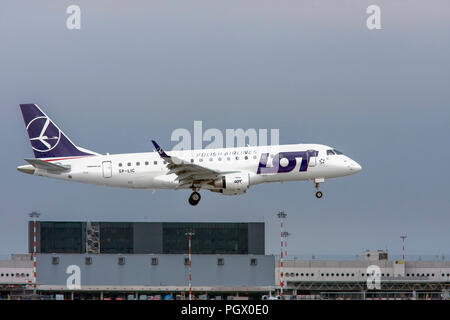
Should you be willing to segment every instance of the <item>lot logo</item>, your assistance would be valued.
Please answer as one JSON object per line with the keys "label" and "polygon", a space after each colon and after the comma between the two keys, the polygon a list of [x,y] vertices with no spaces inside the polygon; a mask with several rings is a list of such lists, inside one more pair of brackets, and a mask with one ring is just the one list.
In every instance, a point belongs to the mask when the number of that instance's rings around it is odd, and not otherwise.
{"label": "lot logo", "polygon": [[[309,151],[283,152],[270,156],[269,153],[265,153],[261,154],[261,158],[259,164],[257,174],[265,174],[284,173],[291,172],[296,167],[297,163],[297,158],[302,158],[299,170],[301,172],[307,171],[309,161],[311,157],[317,157],[318,151],[311,150]],[[272,158],[272,162],[270,165],[270,158]]]}
{"label": "lot logo", "polygon": [[60,140],[61,136],[61,132],[48,118],[44,116],[39,116],[30,121],[26,128],[29,134],[31,143],[33,150],[40,152],[47,152],[55,148],[58,144]]}

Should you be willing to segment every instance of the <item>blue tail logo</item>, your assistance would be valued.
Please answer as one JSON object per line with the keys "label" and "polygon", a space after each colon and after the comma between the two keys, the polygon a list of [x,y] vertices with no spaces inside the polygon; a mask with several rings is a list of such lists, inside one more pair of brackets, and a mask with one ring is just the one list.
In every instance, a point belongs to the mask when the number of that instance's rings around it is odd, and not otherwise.
{"label": "blue tail logo", "polygon": [[95,155],[96,153],[76,146],[58,127],[36,104],[21,104],[20,106],[32,148],[36,158],[66,157],[75,156],[80,156]]}
{"label": "blue tail logo", "polygon": [[32,147],[33,150],[39,152],[48,152],[55,148],[59,143],[61,139],[61,131],[51,122],[49,118],[45,117],[38,117],[31,120],[27,127],[27,130],[29,134]]}

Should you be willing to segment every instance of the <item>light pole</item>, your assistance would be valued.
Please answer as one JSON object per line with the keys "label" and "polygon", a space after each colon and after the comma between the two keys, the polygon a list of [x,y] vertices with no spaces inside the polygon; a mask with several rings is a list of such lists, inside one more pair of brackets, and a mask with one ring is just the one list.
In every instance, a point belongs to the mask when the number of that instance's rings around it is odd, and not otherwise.
{"label": "light pole", "polygon": [[281,238],[281,247],[280,266],[280,295],[283,296],[284,281],[283,264],[283,247],[284,239],[283,220],[287,218],[287,214],[283,211],[280,211],[277,215],[277,216],[280,220]]}
{"label": "light pole", "polygon": [[33,286],[36,293],[36,291],[37,276],[36,271],[36,261],[37,241],[37,219],[38,219],[40,215],[41,214],[35,211],[34,211],[29,214],[29,215],[33,220]]}
{"label": "light pole", "polygon": [[191,231],[187,232],[186,231],[185,235],[188,236],[189,244],[189,261],[188,265],[189,269],[189,300],[192,300],[192,279],[191,272],[192,262],[191,255],[192,249],[191,251],[192,245],[191,247],[192,236],[196,234],[195,233]]}

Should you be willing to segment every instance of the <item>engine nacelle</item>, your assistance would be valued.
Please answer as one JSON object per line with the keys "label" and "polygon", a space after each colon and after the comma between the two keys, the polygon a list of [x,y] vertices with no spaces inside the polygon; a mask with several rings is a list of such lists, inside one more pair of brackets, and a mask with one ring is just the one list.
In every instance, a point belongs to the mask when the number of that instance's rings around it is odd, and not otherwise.
{"label": "engine nacelle", "polygon": [[249,177],[249,173],[233,173],[231,174],[227,174],[218,179],[214,181],[214,186],[220,189],[219,193],[220,192],[225,195],[236,195],[245,193],[248,189],[250,184]]}

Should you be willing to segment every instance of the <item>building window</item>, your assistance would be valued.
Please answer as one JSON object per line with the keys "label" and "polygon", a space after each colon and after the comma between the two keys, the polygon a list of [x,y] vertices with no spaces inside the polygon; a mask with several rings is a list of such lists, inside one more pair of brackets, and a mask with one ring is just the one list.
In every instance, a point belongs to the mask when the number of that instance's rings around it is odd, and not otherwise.
{"label": "building window", "polygon": [[118,264],[120,265],[124,265],[125,263],[125,257],[119,257],[118,260]]}
{"label": "building window", "polygon": [[153,257],[151,260],[151,264],[154,265],[158,265],[158,258],[157,257]]}
{"label": "building window", "polygon": [[52,257],[52,264],[59,264],[59,257]]}
{"label": "building window", "polygon": [[217,261],[217,265],[219,266],[223,266],[224,264],[224,258],[218,258]]}
{"label": "building window", "polygon": [[257,264],[257,259],[255,258],[251,258],[250,261],[250,265],[252,266],[256,266]]}

